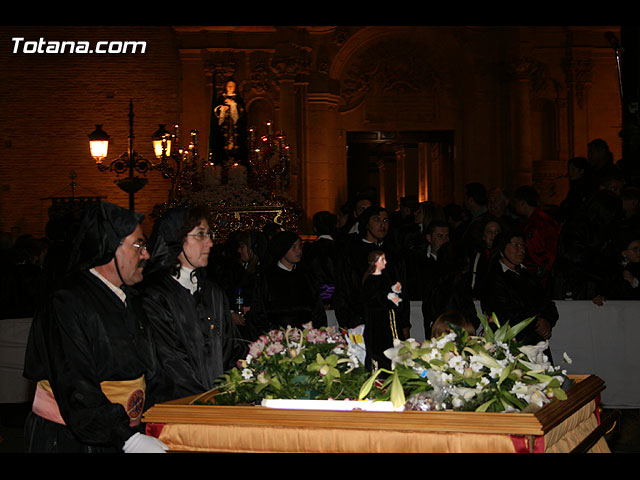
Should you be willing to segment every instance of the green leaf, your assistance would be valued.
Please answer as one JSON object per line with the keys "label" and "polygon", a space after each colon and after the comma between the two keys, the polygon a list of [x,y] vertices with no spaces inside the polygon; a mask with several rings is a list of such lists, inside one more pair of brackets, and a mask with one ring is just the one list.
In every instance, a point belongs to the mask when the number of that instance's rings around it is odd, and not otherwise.
{"label": "green leaf", "polygon": [[509,327],[507,322],[504,325],[500,326],[496,332],[494,334],[494,338],[495,342],[504,342]]}
{"label": "green leaf", "polygon": [[558,399],[559,400],[565,400],[567,399],[567,395],[565,391],[560,388],[553,388],[552,391],[554,395],[554,397]]}
{"label": "green leaf", "polygon": [[381,372],[381,370],[376,370],[373,375],[366,380],[363,384],[360,390],[359,396],[359,400],[363,400],[369,393],[373,387],[374,384],[376,379]]}
{"label": "green leaf", "polygon": [[505,341],[509,341],[514,338],[537,317],[533,316],[520,322],[514,326],[510,328],[506,336],[505,337]]}
{"label": "green leaf", "polygon": [[514,395],[509,392],[503,391],[501,391],[501,395],[502,395],[504,399],[517,409],[521,410],[525,409],[527,405],[526,402],[518,398]]}
{"label": "green leaf", "polygon": [[551,376],[539,373],[535,373],[530,371],[525,374],[534,378],[540,382],[550,382],[554,379]]}
{"label": "green leaf", "polygon": [[484,336],[487,341],[493,343],[494,341],[494,336],[493,331],[490,326],[486,315],[482,314],[478,311],[478,316],[484,329]]}
{"label": "green leaf", "polygon": [[497,401],[497,399],[496,398],[492,398],[492,399],[484,403],[478,407],[477,407],[475,411],[478,412],[486,412],[490,405]]}
{"label": "green leaf", "polygon": [[503,382],[504,380],[508,378],[509,375],[513,369],[514,365],[513,364],[509,364],[504,368],[498,381],[497,384],[499,387]]}
{"label": "green leaf", "polygon": [[405,404],[406,401],[402,384],[398,377],[397,372],[394,372],[392,381],[391,386],[391,391],[390,398],[395,408],[398,408]]}

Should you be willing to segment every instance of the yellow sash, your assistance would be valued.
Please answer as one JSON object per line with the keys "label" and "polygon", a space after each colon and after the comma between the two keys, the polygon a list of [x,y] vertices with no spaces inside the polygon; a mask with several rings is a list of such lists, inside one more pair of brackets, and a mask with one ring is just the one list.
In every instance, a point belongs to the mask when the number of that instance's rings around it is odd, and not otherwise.
{"label": "yellow sash", "polygon": [[[130,425],[135,426],[140,424],[142,414],[144,405],[146,384],[144,375],[136,379],[121,381],[105,381],[100,383],[101,390],[112,403],[117,403],[122,405],[130,418]],[[48,380],[42,380],[38,382],[33,404],[33,412],[45,418],[56,423],[65,424],[60,413],[59,409]]]}

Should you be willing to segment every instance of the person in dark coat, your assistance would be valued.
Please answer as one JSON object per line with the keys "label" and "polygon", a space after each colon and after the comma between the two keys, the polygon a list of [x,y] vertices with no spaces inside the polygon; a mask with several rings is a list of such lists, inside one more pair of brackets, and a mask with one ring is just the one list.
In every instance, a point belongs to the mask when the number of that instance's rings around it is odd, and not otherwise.
{"label": "person in dark coat", "polygon": [[569,189],[567,195],[560,204],[560,208],[564,219],[573,218],[586,203],[593,192],[593,188],[587,176],[588,163],[586,157],[573,157],[568,161],[567,170],[567,175],[569,179]]}
{"label": "person in dark coat", "polygon": [[146,313],[153,342],[157,367],[148,381],[148,406],[208,391],[220,375],[235,365],[236,361],[245,353],[233,324],[228,300],[223,290],[205,275],[212,243],[210,230],[205,211],[197,206],[189,209],[178,207],[169,211],[156,221],[150,240],[152,256],[147,269],[144,285],[143,306]]}
{"label": "person in dark coat", "polygon": [[554,218],[542,210],[539,205],[539,196],[535,188],[530,185],[525,185],[516,189],[513,202],[516,213],[522,217],[519,228],[525,236],[526,246],[526,253],[524,263],[526,267],[538,275],[542,283],[546,287],[550,273],[557,256],[560,231],[560,226]]}
{"label": "person in dark coat", "polygon": [[615,252],[615,236],[619,230],[623,215],[622,203],[620,198],[608,190],[599,190],[591,196],[588,202],[580,212],[566,221],[561,228],[558,244],[558,255],[550,277],[550,290],[553,299],[571,298],[577,300],[591,300],[600,295],[609,279],[616,264],[620,252]]}
{"label": "person in dark coat", "polygon": [[314,214],[313,219],[314,231],[317,237],[313,242],[308,242],[303,245],[303,255],[302,260],[314,277],[317,284],[319,285],[321,297],[326,309],[332,308],[332,302],[336,281],[336,266],[338,251],[338,246],[335,239],[335,234],[337,226],[337,216],[327,211],[321,211]]}
{"label": "person in dark coat", "polygon": [[288,326],[299,327],[310,322],[317,328],[327,325],[327,317],[318,286],[302,261],[302,241],[298,235],[290,231],[284,231],[274,235],[269,244],[272,258],[278,260],[267,265],[253,296],[251,309],[252,321],[261,333],[266,333],[270,330]]}
{"label": "person in dark coat", "polygon": [[363,336],[365,343],[366,353],[365,366],[370,369],[384,368],[391,369],[390,359],[384,355],[384,351],[393,347],[394,340],[402,338],[400,319],[400,306],[403,300],[402,285],[386,273],[386,256],[382,250],[374,250],[368,254],[368,268],[363,277],[362,284],[362,293],[363,315],[365,328]]}
{"label": "person in dark coat", "polygon": [[149,257],[141,225],[144,215],[104,202],[88,208],[79,229],[71,256],[70,273],[34,317],[25,356],[24,377],[38,382],[32,410],[25,422],[25,451],[29,453],[134,452],[165,452],[166,446],[156,438],[144,435],[141,419],[145,401],[145,378],[154,365],[142,312],[134,286],[142,280],[144,266]]}
{"label": "person in dark coat", "polygon": [[481,298],[483,285],[485,284],[485,279],[492,257],[492,248],[494,239],[501,233],[504,228],[502,223],[497,218],[489,217],[484,222],[481,238],[477,238],[474,242],[474,247],[469,256],[469,269],[466,276],[474,298],[477,299]]}
{"label": "person in dark coat", "polygon": [[507,322],[513,326],[531,317],[536,317],[524,330],[517,335],[516,340],[528,345],[534,345],[551,337],[552,329],[558,319],[558,313],[555,303],[550,299],[537,276],[523,265],[526,248],[524,234],[515,230],[509,230],[498,235],[494,241],[494,247],[498,255],[490,267],[484,292],[481,302],[482,311],[488,315],[495,313],[501,325]]}
{"label": "person in dark coat", "polygon": [[[229,264],[224,276],[226,294],[232,309],[232,318],[241,337],[248,342],[254,341],[260,333],[252,321],[251,307],[254,295],[262,274],[267,246],[266,236],[258,230],[239,231],[235,236],[231,248],[236,248],[236,254]],[[237,304],[241,301],[242,305]]]}
{"label": "person in dark coat", "polygon": [[406,263],[407,267],[407,298],[412,301],[422,301],[426,293],[427,286],[434,278],[437,273],[437,269],[436,265],[440,248],[450,241],[450,226],[445,220],[434,220],[429,223],[425,230],[425,241],[424,245],[418,248],[405,252]]}
{"label": "person in dark coat", "polygon": [[38,307],[43,303],[49,292],[49,281],[42,264],[42,260],[46,254],[47,248],[47,242],[43,239],[38,239],[28,234],[17,239],[13,247],[6,263],[0,270],[0,319],[32,318]]}
{"label": "person in dark coat", "polygon": [[447,242],[440,247],[438,257],[434,265],[434,270],[425,288],[421,307],[426,335],[431,331],[434,323],[439,316],[449,311],[459,312],[470,323],[477,328],[480,322],[477,316],[471,287],[468,281],[469,258],[460,246],[452,242]]}
{"label": "person in dark coat", "polygon": [[616,233],[615,250],[620,254],[616,260],[616,265],[611,267],[611,272],[606,282],[602,282],[602,290],[600,293],[603,302],[607,300],[640,300],[640,233],[632,229],[626,229]]}
{"label": "person in dark coat", "polygon": [[[386,241],[389,228],[389,216],[387,210],[380,206],[372,206],[363,211],[359,217],[359,233],[350,235],[340,252],[338,263],[336,288],[334,296],[334,308],[338,324],[343,328],[352,328],[364,323],[362,297],[361,293],[363,277],[368,268],[368,255],[375,250],[381,250],[385,253],[386,261],[386,272],[392,279],[402,284],[406,289],[407,280],[406,265],[402,254],[396,246]],[[409,300],[401,304],[398,314],[402,339],[407,339],[411,327]]]}

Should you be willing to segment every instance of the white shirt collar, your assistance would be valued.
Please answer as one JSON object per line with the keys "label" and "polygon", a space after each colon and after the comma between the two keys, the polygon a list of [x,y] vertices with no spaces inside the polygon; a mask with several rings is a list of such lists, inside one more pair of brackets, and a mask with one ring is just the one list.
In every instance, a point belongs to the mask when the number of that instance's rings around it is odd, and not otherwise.
{"label": "white shirt collar", "polygon": [[291,268],[289,268],[286,266],[280,261],[277,262],[278,267],[286,271],[288,271],[290,272],[294,270],[296,266],[296,264],[293,264]]}
{"label": "white shirt collar", "polygon": [[111,290],[118,296],[122,302],[126,304],[126,295],[123,290],[113,284],[97,271],[93,267],[89,271],[93,274],[99,279]]}
{"label": "white shirt collar", "polygon": [[316,241],[322,239],[326,239],[333,240],[333,238],[332,236],[327,234],[324,234],[317,237]]}
{"label": "white shirt collar", "polygon": [[198,286],[197,281],[197,277],[191,275],[194,269],[181,266],[180,270],[173,278],[185,288],[193,294],[197,290]]}
{"label": "white shirt collar", "polygon": [[362,241],[369,244],[380,246],[383,244],[384,240],[383,240],[378,243],[370,241],[364,237],[362,237]]}
{"label": "white shirt collar", "polygon": [[[503,270],[503,272],[505,272],[509,270],[517,274],[519,274],[519,272],[518,272],[513,268],[508,267],[502,260],[500,260],[500,264]],[[520,264],[519,266],[524,269],[524,265]]]}

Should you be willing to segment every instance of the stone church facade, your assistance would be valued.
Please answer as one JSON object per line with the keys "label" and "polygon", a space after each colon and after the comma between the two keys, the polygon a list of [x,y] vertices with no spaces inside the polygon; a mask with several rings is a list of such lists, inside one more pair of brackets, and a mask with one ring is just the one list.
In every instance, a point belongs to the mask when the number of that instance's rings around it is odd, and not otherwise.
{"label": "stone church facade", "polygon": [[[319,210],[335,211],[362,188],[374,187],[383,206],[395,210],[401,197],[411,195],[440,203],[461,203],[464,184],[475,181],[510,191],[523,184],[535,184],[546,204],[559,204],[567,192],[566,165],[570,157],[587,155],[587,143],[597,137],[607,141],[616,159],[621,158],[621,102],[614,50],[604,37],[608,31],[618,35],[619,27],[586,27],[344,26],[254,27],[178,26],[174,27],[108,27],[41,30],[3,28],[2,41],[10,45],[13,37],[55,36],[69,38],[144,39],[150,46],[144,55],[89,56],[4,53],[0,57],[6,93],[0,131],[0,230],[42,235],[46,221],[46,200],[67,185],[70,170],[79,184],[126,207],[126,197],[113,184],[113,176],[97,172],[88,155],[87,133],[101,123],[114,139],[113,152],[126,148],[126,116],[129,99],[134,98],[136,113],[136,145],[142,155],[152,157],[150,135],[161,124],[180,123],[182,132],[198,129],[200,149],[207,147],[212,100],[226,78],[234,78],[246,105],[249,123],[259,129],[268,120],[285,133],[293,155],[286,195],[301,205],[308,219]],[[166,201],[167,182],[156,172],[148,172],[148,185],[136,195],[136,208],[148,214],[156,203]],[[35,134],[38,129],[50,137]],[[302,229],[309,232],[308,220]]]}

